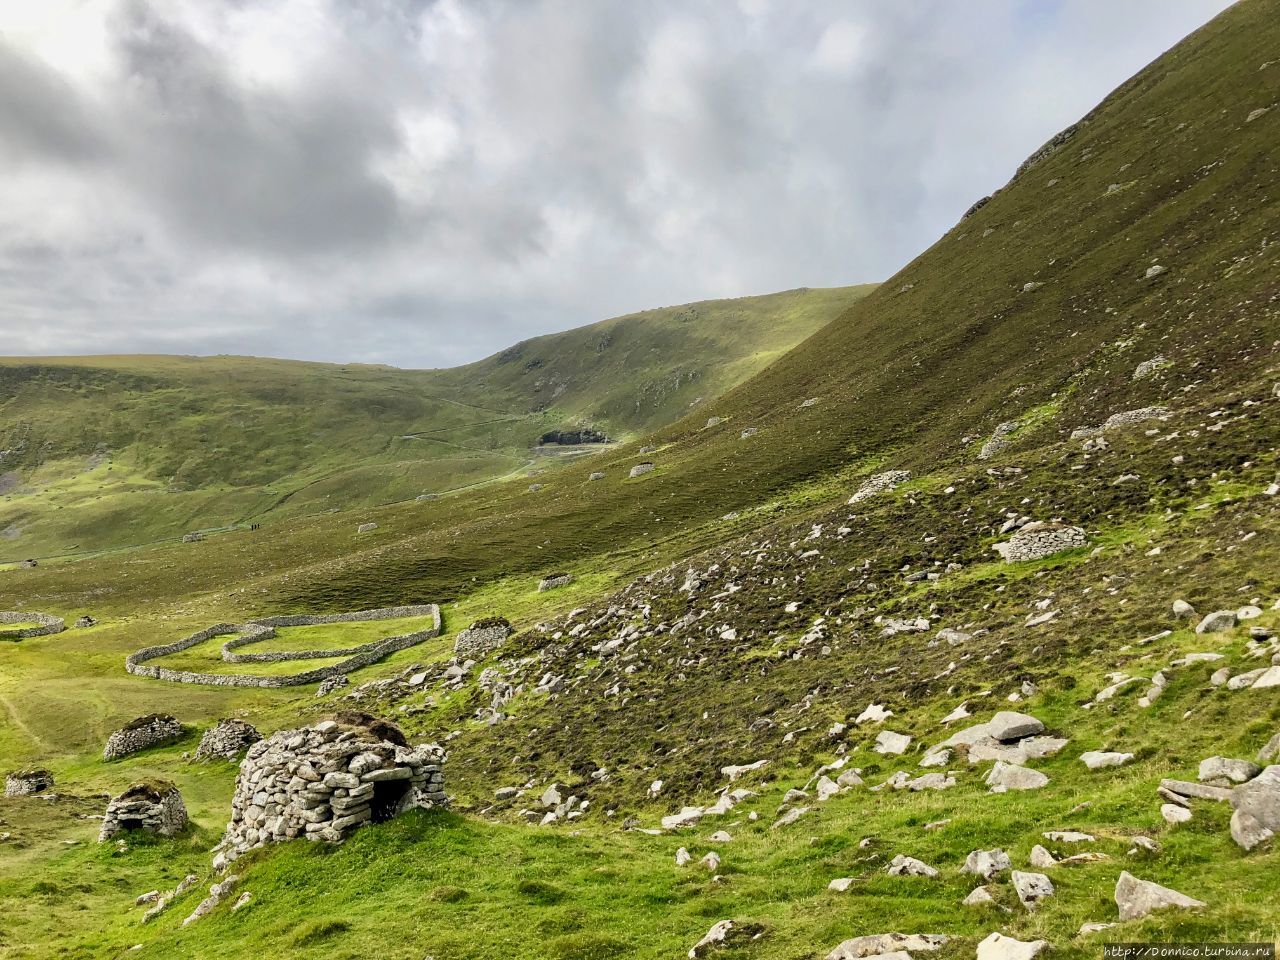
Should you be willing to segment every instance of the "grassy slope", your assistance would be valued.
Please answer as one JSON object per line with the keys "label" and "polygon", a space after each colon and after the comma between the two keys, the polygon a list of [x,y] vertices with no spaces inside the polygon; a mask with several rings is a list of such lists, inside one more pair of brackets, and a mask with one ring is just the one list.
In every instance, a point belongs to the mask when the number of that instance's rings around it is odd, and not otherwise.
{"label": "grassy slope", "polygon": [[546,429],[586,421],[623,436],[669,422],[701,399],[711,399],[758,371],[870,290],[871,286],[789,292],[655,310],[545,337],[458,370],[414,371],[363,365],[341,366],[248,358],[137,357],[13,358],[0,363],[0,554],[15,558],[127,544],[250,520],[407,500],[539,468],[531,448]]}
{"label": "grassy slope", "polygon": [[[1242,855],[1225,834],[1225,810],[1200,804],[1190,826],[1163,826],[1153,790],[1162,776],[1192,777],[1202,756],[1251,756],[1280,723],[1274,691],[1232,692],[1207,686],[1208,667],[1178,672],[1166,696],[1144,710],[1133,691],[1102,708],[1082,709],[1114,668],[1148,675],[1183,651],[1221,650],[1234,670],[1250,666],[1242,631],[1205,638],[1170,620],[1169,601],[1182,595],[1205,610],[1280,597],[1278,502],[1260,492],[1277,473],[1276,360],[1276,110],[1246,125],[1249,110],[1276,101],[1278,75],[1258,69],[1280,38],[1274,2],[1241,3],[1126,85],[1064,149],[1027,173],[861,305],[747,385],[659,436],[658,471],[634,482],[621,478],[633,450],[604,454],[608,480],[588,484],[583,466],[548,474],[538,495],[515,484],[448,501],[274,524],[264,531],[17,573],[1,585],[0,604],[104,614],[105,626],[0,650],[10,722],[0,729],[7,756],[50,760],[64,784],[112,790],[143,772],[174,775],[188,792],[202,831],[190,845],[139,846],[125,854],[59,843],[93,830],[62,805],[54,826],[28,822],[33,803],[3,808],[28,847],[17,866],[0,868],[7,938],[34,955],[111,956],[140,941],[143,955],[248,956],[286,947],[301,956],[477,957],[670,957],[726,915],[764,921],[771,933],[737,955],[758,958],[822,957],[841,937],[892,930],[948,932],[962,938],[943,958],[968,955],[990,930],[1050,938],[1066,957],[1096,955],[1096,941],[1073,938],[1080,921],[1115,919],[1109,891],[1122,867],[1210,902],[1199,914],[1167,914],[1103,934],[1113,939],[1277,939],[1276,851]],[[316,605],[347,608],[378,601],[444,599],[451,630],[480,613],[503,612],[523,627],[579,604],[603,612],[611,584],[707,547],[691,563],[749,583],[738,593],[692,600],[656,581],[653,620],[707,609],[708,629],[647,640],[632,674],[593,655],[599,635],[560,645],[527,630],[501,666],[519,680],[551,668],[577,680],[571,694],[551,701],[524,693],[495,727],[470,719],[489,699],[477,686],[370,704],[426,738],[452,733],[449,784],[467,818],[428,816],[369,831],[334,853],[295,843],[246,866],[259,906],[178,929],[195,895],[152,928],[134,925],[129,896],[204,864],[231,790],[231,771],[186,767],[172,748],[104,769],[90,753],[113,723],[149,709],[176,709],[192,723],[241,709],[267,730],[321,713],[310,693],[177,689],[120,674],[123,652],[217,618]],[[870,753],[870,733],[825,734],[876,699],[895,710],[893,728],[934,743],[940,718],[965,698],[979,720],[1029,680],[1039,689],[1023,706],[1073,741],[1059,757],[1036,764],[1053,778],[1048,790],[993,798],[962,763],[957,788],[929,796],[859,791],[834,799],[787,832],[767,829],[783,794],[843,746],[871,783],[916,764]],[[1033,915],[962,911],[964,853],[1003,844],[1020,868],[1044,828],[1089,829],[1110,861],[1049,869],[1060,894]],[[648,823],[690,801],[709,801],[721,764],[772,757],[751,823],[736,813],[678,836],[615,832],[627,814]],[[1013,568],[990,562],[994,527],[1009,508],[1084,524],[1101,550]],[[479,817],[495,786],[561,779],[592,798],[592,813],[573,828],[535,828]],[[1179,408],[1169,423],[1112,434],[1108,451],[1085,455],[1069,430],[1154,401]],[[987,631],[959,651],[920,636],[880,638],[874,616],[930,616],[946,625]],[[919,476],[900,493],[852,510],[840,506],[860,475],[884,466],[911,466]],[[701,856],[718,827],[730,829],[721,882],[671,863],[679,844]],[[973,455],[995,423],[1022,415],[1030,422],[990,472]],[[902,851],[941,867],[937,882],[885,878],[884,860]],[[362,672],[358,680],[392,675],[447,654],[447,638]],[[815,616],[826,613],[831,654],[786,657]],[[1089,774],[1075,758],[1092,747],[1135,751],[1137,763]],[[566,593],[535,594],[532,575],[556,566],[584,575]],[[954,562],[962,567],[931,586],[906,582],[904,572]],[[1131,381],[1133,367],[1159,353],[1175,363],[1155,379]],[[1021,626],[1044,598],[1063,612],[1041,628]],[[825,525],[818,559],[800,560],[811,522]],[[1159,838],[1159,856],[1128,854],[1135,832]],[[859,878],[843,898],[824,891],[834,876]],[[381,529],[356,540],[354,523],[371,517]],[[1169,271],[1147,282],[1142,272],[1157,257]],[[731,418],[721,429],[701,429],[708,412]],[[644,797],[655,778],[668,783],[660,802]],[[586,776],[599,765],[615,772],[605,784]],[[758,571],[741,553],[765,548]]]}

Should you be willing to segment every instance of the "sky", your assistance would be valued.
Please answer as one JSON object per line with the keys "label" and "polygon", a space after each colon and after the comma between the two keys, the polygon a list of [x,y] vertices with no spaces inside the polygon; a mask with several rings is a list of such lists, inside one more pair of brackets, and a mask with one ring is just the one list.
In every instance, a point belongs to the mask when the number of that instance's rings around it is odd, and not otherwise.
{"label": "sky", "polygon": [[887,279],[950,227],[973,201],[1004,184],[1024,157],[1151,60],[1229,4],[1220,0],[354,0],[0,0],[0,356],[121,353],[240,354],[416,367],[450,366],[479,358],[525,338],[648,308],[700,300]]}

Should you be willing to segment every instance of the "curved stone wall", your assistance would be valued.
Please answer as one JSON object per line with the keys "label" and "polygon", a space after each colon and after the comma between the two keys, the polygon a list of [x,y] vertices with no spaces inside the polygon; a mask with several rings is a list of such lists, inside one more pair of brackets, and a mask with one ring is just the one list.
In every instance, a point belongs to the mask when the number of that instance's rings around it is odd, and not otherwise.
{"label": "curved stone wall", "polygon": [[[142,648],[126,658],[125,669],[132,674],[172,682],[221,686],[277,688],[310,684],[349,673],[378,661],[389,655],[439,635],[441,623],[439,607],[433,604],[384,608],[340,614],[275,616],[251,621],[243,625],[219,623],[175,642]],[[387,638],[356,647],[337,650],[295,651],[261,654],[234,654],[235,648],[274,637],[276,627],[306,626],[405,618],[431,615],[433,626],[421,631]],[[214,638],[231,634],[238,635],[223,645],[222,658],[230,662],[280,662],[289,660],[349,657],[339,663],[299,673],[278,676],[199,673],[150,665],[149,661],[183,651]]]}
{"label": "curved stone wall", "polygon": [[65,622],[62,618],[41,613],[17,611],[0,611],[0,624],[16,624],[33,622],[38,625],[17,630],[0,630],[0,640],[17,640],[61,633],[66,629]]}

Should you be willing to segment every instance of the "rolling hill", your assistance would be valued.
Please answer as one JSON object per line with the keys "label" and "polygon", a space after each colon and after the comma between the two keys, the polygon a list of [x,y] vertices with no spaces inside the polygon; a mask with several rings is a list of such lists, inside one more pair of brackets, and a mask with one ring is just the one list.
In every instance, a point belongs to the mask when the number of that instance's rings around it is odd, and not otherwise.
{"label": "rolling hill", "polygon": [[16,559],[139,543],[275,517],[395,502],[464,488],[505,476],[532,474],[578,448],[536,450],[543,432],[586,425],[621,439],[671,421],[763,368],[872,288],[809,289],[647,311],[522,343],[485,360],[458,369],[418,371],[235,357],[0,358],[0,556]]}

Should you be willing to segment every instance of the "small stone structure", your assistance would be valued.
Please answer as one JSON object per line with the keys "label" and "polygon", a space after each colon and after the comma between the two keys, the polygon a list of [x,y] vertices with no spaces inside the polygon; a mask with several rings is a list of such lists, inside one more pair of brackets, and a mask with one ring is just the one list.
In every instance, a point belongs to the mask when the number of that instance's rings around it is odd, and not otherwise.
{"label": "small stone structure", "polygon": [[561,587],[566,586],[573,582],[573,577],[567,573],[551,573],[539,580],[538,591],[543,592]]}
{"label": "small stone structure", "polygon": [[76,620],[74,626],[79,629],[89,628],[95,626],[98,621],[93,617],[89,615],[84,615]]}
{"label": "small stone structure", "polygon": [[357,533],[361,534],[374,531],[378,529],[378,524],[370,522],[361,524],[357,527]]}
{"label": "small stone structure", "polygon": [[1110,430],[1163,418],[1170,416],[1173,412],[1170,408],[1162,406],[1155,406],[1125,411],[1111,415],[1101,426],[1089,427],[1081,427],[1074,430],[1070,436],[1070,440],[1088,439],[1098,437]]}
{"label": "small stone structure", "polygon": [[36,770],[18,771],[7,774],[4,796],[8,798],[27,796],[41,792],[54,787],[54,778],[50,771],[42,769]]}
{"label": "small stone structure", "polygon": [[504,617],[494,617],[476,621],[456,636],[454,648],[455,658],[461,661],[467,659],[479,660],[487,656],[499,647],[512,632],[511,624]]}
{"label": "small stone structure", "polygon": [[598,471],[590,473],[588,480],[593,481],[597,481],[605,479],[605,473]]}
{"label": "small stone structure", "polygon": [[629,478],[635,478],[651,472],[655,469],[655,465],[651,462],[643,462],[632,467],[629,472]]}
{"label": "small stone structure", "polygon": [[214,868],[223,870],[247,850],[298,837],[339,843],[353,830],[367,823],[384,822],[408,810],[446,804],[443,781],[444,750],[435,744],[412,747],[396,725],[356,712],[342,712],[314,726],[279,732],[253,746],[240,766],[227,831],[215,851]]}
{"label": "small stone structure", "polygon": [[183,535],[182,540],[183,543],[190,543],[199,542],[204,540],[204,534],[200,532],[192,532]]}
{"label": "small stone structure", "polygon": [[103,755],[104,761],[110,761],[152,747],[171,743],[181,738],[184,731],[181,723],[169,715],[154,714],[136,719],[110,735],[104,748]]}
{"label": "small stone structure", "polygon": [[29,626],[14,630],[0,630],[0,640],[18,640],[61,633],[66,629],[65,621],[58,617],[36,612],[12,611],[0,612],[0,625],[33,624],[36,626]]}
{"label": "small stone structure", "polygon": [[1014,420],[1000,423],[996,426],[991,436],[984,444],[980,450],[978,456],[979,460],[988,460],[1009,447],[1012,442],[1011,438],[1021,425],[1019,421]]}
{"label": "small stone structure", "polygon": [[892,470],[872,476],[853,494],[847,503],[852,505],[884,492],[889,492],[910,478],[910,472],[903,470]]}
{"label": "small stone structure", "polygon": [[[215,625],[172,643],[143,648],[126,658],[125,669],[131,674],[174,682],[223,686],[278,688],[315,683],[352,672],[439,634],[441,623],[439,607],[434,604],[382,608],[339,614],[278,616],[258,619],[242,625],[224,623]],[[276,627],[307,626],[406,618],[432,616],[433,625],[421,631],[387,638],[352,648],[247,654],[235,653],[238,648],[275,636]],[[152,666],[147,661],[183,651],[213,638],[227,635],[236,635],[222,646],[222,659],[231,662],[279,662],[302,659],[349,658],[333,665],[288,675],[211,674]]]}
{"label": "small stone structure", "polygon": [[109,802],[100,830],[99,842],[104,842],[122,831],[140,829],[170,838],[187,826],[188,816],[178,787],[167,781],[144,781],[135,784]]}
{"label": "small stone structure", "polygon": [[204,732],[195,754],[196,760],[205,760],[217,758],[234,760],[251,746],[263,738],[257,729],[245,721],[233,718],[220,720],[217,724]]}
{"label": "small stone structure", "polygon": [[1020,562],[1041,559],[1058,553],[1088,545],[1085,532],[1080,528],[1059,523],[1045,522],[1032,522],[1023,526],[1007,541],[992,546],[1006,562]]}

